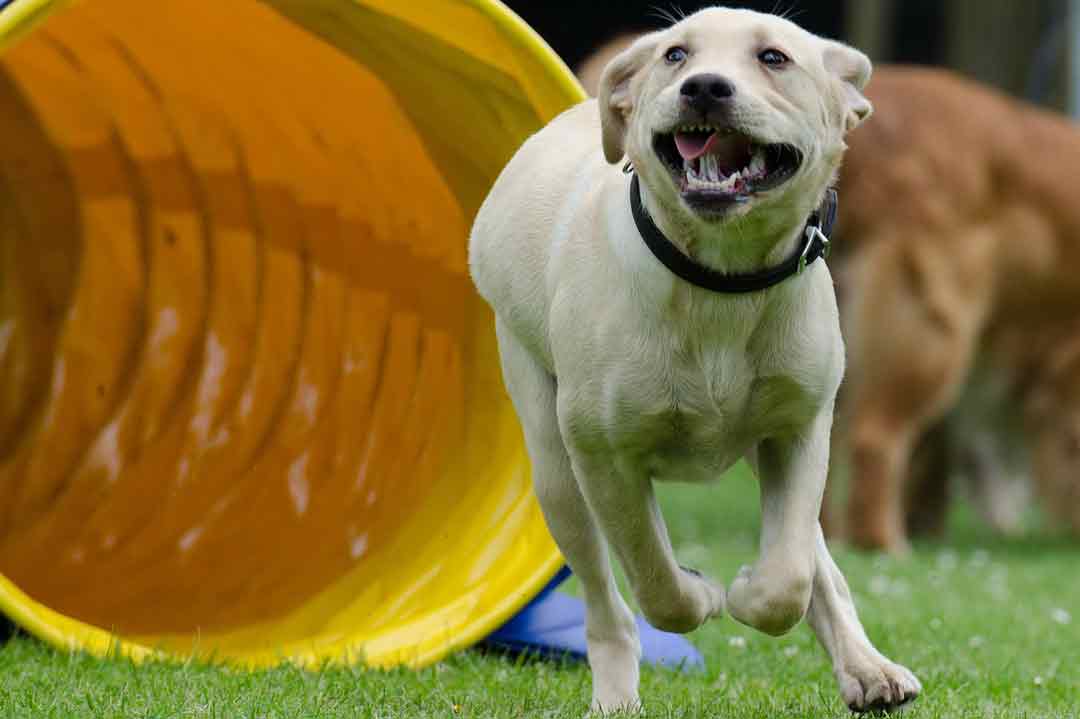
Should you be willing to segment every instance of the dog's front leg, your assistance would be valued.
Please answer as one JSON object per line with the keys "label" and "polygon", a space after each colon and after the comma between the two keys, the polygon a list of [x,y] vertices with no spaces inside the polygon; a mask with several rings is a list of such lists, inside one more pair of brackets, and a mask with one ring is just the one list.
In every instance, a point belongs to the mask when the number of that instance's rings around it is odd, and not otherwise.
{"label": "dog's front leg", "polygon": [[819,516],[826,478],[831,411],[822,410],[804,433],[788,438],[762,441],[751,459],[759,476],[762,513],[762,522],[759,560],[754,567],[744,567],[732,583],[727,596],[727,610],[736,620],[772,635],[785,634],[803,618],[809,606],[815,571],[814,533],[820,531]]}
{"label": "dog's front leg", "polygon": [[831,412],[822,412],[803,438],[762,443],[755,460],[761,483],[762,507],[761,556],[756,566],[739,574],[728,593],[728,612],[736,619],[771,634],[781,634],[795,625],[804,614],[831,658],[843,700],[855,711],[893,708],[914,698],[922,688],[909,670],[888,660],[873,647],[860,623],[845,580],[828,551],[818,518],[827,468]]}
{"label": "dog's front leg", "polygon": [[607,539],[620,561],[639,606],[647,620],[656,628],[674,632],[689,632],[710,618],[721,615],[724,609],[724,590],[694,571],[680,567],[675,560],[667,530],[654,494],[651,480],[633,459],[572,452],[574,468],[583,492]]}
{"label": "dog's front leg", "polygon": [[808,613],[808,622],[831,658],[843,700],[853,711],[863,711],[894,708],[915,698],[921,692],[921,685],[911,671],[887,659],[871,644],[858,618],[846,581],[829,553],[820,527],[814,539],[815,555],[815,574],[812,598]]}
{"label": "dog's front leg", "polygon": [[534,487],[549,529],[582,587],[586,609],[586,635],[588,659],[593,675],[592,711],[600,713],[616,710],[634,710],[640,705],[638,695],[640,646],[637,629],[632,613],[617,588],[603,537],[581,493],[560,433],[556,411],[556,384],[500,319],[496,325],[505,382],[521,421],[532,465]]}

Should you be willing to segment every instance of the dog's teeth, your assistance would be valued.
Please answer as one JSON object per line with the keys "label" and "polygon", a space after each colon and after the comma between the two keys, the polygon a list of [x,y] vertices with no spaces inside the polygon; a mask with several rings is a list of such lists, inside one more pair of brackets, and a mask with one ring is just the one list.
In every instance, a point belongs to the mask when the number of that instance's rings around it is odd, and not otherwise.
{"label": "dog's teeth", "polygon": [[751,163],[748,168],[751,175],[763,174],[765,167],[765,162],[763,153],[760,150],[754,153]]}
{"label": "dog's teeth", "polygon": [[[709,186],[705,173],[706,168],[703,157],[698,163],[691,161],[686,162],[686,173],[687,185],[689,188],[698,189]],[[694,168],[697,163],[697,169]]]}

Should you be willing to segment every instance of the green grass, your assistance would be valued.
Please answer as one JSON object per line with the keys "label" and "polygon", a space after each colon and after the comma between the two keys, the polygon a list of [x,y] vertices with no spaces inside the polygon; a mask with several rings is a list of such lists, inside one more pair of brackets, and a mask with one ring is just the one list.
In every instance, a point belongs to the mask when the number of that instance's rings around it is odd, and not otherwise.
{"label": "green grass", "polygon": [[[883,652],[913,668],[923,681],[925,693],[904,718],[1080,717],[1080,548],[1049,534],[1036,534],[1020,540],[998,540],[961,512],[954,519],[948,545],[919,545],[911,559],[895,560],[836,549],[837,560],[847,575],[869,635]],[[466,652],[423,672],[333,669],[312,673],[286,668],[251,674],[198,665],[156,665],[137,667],[123,660],[104,661],[57,652],[21,635],[0,648],[0,717],[174,718],[399,717],[582,717],[587,707],[591,682],[581,664],[526,661]],[[681,675],[661,670],[644,670],[641,684],[647,717],[846,717],[823,652],[805,625],[778,640],[756,633],[724,618],[691,635],[708,659],[704,674]],[[754,559],[758,516],[755,485],[745,476],[735,476],[710,487],[662,487],[666,517],[681,561],[728,581],[739,566]]]}

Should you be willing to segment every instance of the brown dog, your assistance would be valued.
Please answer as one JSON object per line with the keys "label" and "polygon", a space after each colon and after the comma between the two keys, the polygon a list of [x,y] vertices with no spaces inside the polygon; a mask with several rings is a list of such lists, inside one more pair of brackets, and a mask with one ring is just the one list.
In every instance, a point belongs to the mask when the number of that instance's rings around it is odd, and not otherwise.
{"label": "brown dog", "polygon": [[[1060,395],[1044,403],[1038,418],[1001,404],[1028,399],[1037,388],[1069,375],[1056,350],[1073,335],[1080,296],[1080,197],[1075,188],[1080,176],[1080,133],[1064,118],[1008,98],[943,71],[891,67],[879,71],[867,92],[878,112],[852,139],[840,182],[843,200],[839,260],[849,367],[841,416],[853,474],[847,524],[851,538],[862,546],[900,551],[905,548],[904,487],[916,443],[965,396],[992,428],[990,470],[1014,453],[1003,440],[1023,431],[1057,433],[1047,427],[1067,411]],[[998,399],[997,413],[985,411],[983,398]],[[938,484],[947,470],[938,468]]]}
{"label": "brown dog", "polygon": [[[948,475],[966,475],[981,513],[999,529],[1013,528],[1023,506],[1030,449],[1035,451],[1036,483],[1051,513],[1066,518],[1080,531],[1080,417],[1080,353],[1080,348],[1062,360],[1063,348],[1076,333],[1073,319],[1080,305],[1080,165],[1080,133],[1067,120],[940,70],[879,66],[867,92],[877,110],[872,118],[849,137],[850,148],[840,178],[840,233],[831,262],[839,287],[849,368],[839,405],[832,457],[852,470],[847,525],[851,540],[864,547],[904,551],[909,528],[934,529],[943,521]],[[622,35],[600,48],[577,69],[588,91],[605,59],[634,39]]]}

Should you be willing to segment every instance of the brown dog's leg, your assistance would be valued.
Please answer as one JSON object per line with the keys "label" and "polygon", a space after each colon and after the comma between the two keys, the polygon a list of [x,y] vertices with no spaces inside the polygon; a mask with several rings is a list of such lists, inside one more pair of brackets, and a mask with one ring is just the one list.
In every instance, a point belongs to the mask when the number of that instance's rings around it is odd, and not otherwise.
{"label": "brown dog's leg", "polygon": [[936,423],[920,438],[912,454],[907,482],[908,489],[905,502],[907,531],[911,537],[940,537],[945,533],[950,497],[950,476],[952,472],[948,421]]}
{"label": "brown dog's leg", "polygon": [[990,289],[989,258],[971,255],[958,257],[924,238],[922,242],[888,241],[874,244],[859,260],[859,282],[848,319],[852,383],[847,388],[847,438],[852,470],[848,515],[848,534],[858,546],[899,552],[907,551],[904,481],[908,474],[911,451],[919,438],[948,409],[967,376]]}

